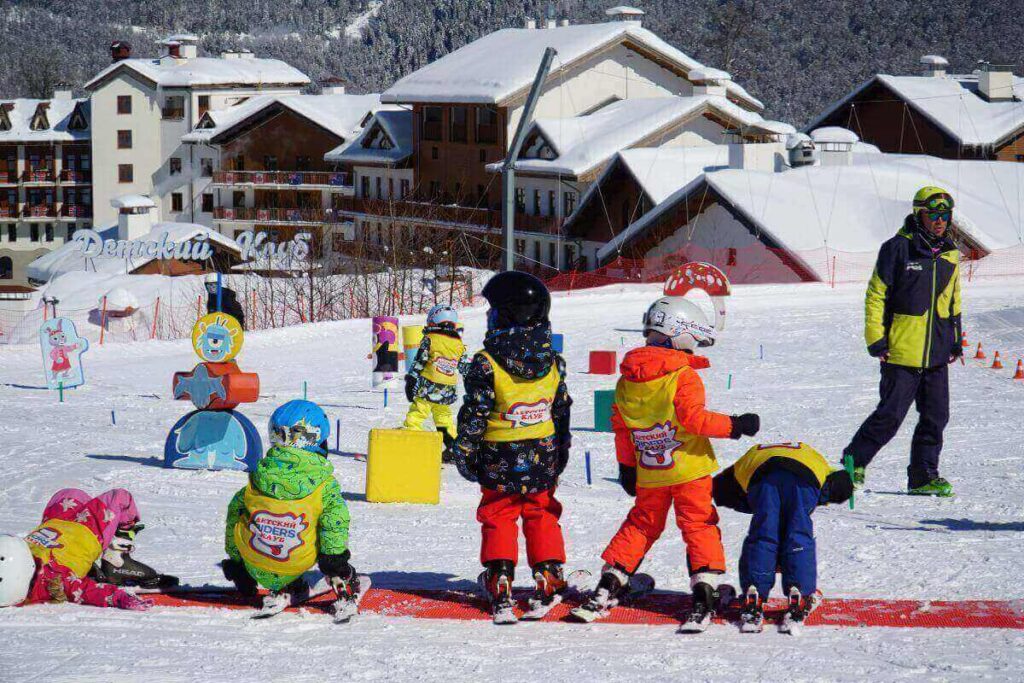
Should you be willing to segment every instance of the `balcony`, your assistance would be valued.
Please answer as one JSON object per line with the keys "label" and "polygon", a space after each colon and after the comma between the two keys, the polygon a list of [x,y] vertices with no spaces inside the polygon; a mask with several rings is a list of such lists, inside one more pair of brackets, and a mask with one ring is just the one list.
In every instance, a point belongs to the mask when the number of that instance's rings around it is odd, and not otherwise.
{"label": "balcony", "polygon": [[25,183],[51,183],[55,182],[55,172],[51,169],[26,169],[22,176],[22,181]]}
{"label": "balcony", "polygon": [[213,175],[213,184],[231,186],[247,185],[253,186],[288,187],[313,186],[321,187],[352,188],[352,179],[350,174],[346,172],[313,172],[291,171],[216,171]]}
{"label": "balcony", "polygon": [[0,185],[13,185],[18,183],[18,175],[16,171],[0,171]]}
{"label": "balcony", "polygon": [[268,224],[276,223],[289,224],[315,224],[332,223],[337,221],[337,215],[335,211],[316,208],[232,208],[216,207],[213,212],[214,220],[230,222],[250,222]]}
{"label": "balcony", "polygon": [[80,219],[91,218],[93,210],[91,205],[85,204],[71,204],[65,203],[62,208],[61,215],[63,218],[76,219]]}
{"label": "balcony", "polygon": [[57,212],[55,204],[42,204],[32,205],[26,204],[23,208],[22,213],[22,217],[26,219],[36,219],[57,218]]}
{"label": "balcony", "polygon": [[[423,223],[441,223],[458,225],[491,231],[499,231],[503,225],[501,211],[489,209],[437,204],[428,202],[400,200],[393,201],[357,198],[339,198],[337,205],[339,211],[348,213],[408,219]],[[547,233],[557,233],[559,225],[558,219],[544,216],[535,216],[517,212],[515,219],[516,230],[528,232]]]}
{"label": "balcony", "polygon": [[18,215],[18,211],[16,207],[10,206],[0,206],[0,218],[16,218]]}
{"label": "balcony", "polygon": [[92,175],[90,170],[85,170],[63,169],[60,174],[60,179],[62,183],[71,184],[87,184],[91,182]]}

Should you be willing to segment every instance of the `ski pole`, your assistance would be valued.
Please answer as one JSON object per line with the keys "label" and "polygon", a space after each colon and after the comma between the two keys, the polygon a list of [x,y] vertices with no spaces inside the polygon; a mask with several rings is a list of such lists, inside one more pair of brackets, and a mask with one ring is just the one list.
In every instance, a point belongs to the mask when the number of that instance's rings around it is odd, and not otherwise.
{"label": "ski pole", "polygon": [[588,487],[592,485],[591,460],[591,456],[589,451],[585,451],[585,470],[587,483]]}
{"label": "ski pole", "polygon": [[[853,455],[847,454],[843,457],[844,468],[850,476],[851,482],[853,482],[854,470]],[[852,511],[854,508],[854,496],[851,492],[851,496],[849,500],[849,507]]]}
{"label": "ski pole", "polygon": [[63,382],[61,380],[59,383],[59,400],[62,404],[64,400]]}
{"label": "ski pole", "polygon": [[112,425],[116,427],[116,419],[115,410],[111,409],[111,415]]}
{"label": "ski pole", "polygon": [[336,418],[336,451],[340,453],[340,418]]}

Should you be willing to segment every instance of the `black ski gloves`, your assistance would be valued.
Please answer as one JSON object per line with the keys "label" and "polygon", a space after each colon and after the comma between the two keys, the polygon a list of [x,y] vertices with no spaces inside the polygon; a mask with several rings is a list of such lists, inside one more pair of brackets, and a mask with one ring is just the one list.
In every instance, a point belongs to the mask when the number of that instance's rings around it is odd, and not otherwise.
{"label": "black ski gloves", "polygon": [[342,553],[338,554],[320,554],[317,560],[319,568],[324,575],[328,577],[336,577],[345,579],[349,579],[354,571],[349,563],[350,555],[350,550],[346,550]]}
{"label": "black ski gloves", "polygon": [[226,559],[221,562],[221,566],[224,577],[233,583],[241,594],[247,596],[253,596],[257,594],[258,587],[255,579],[250,575],[242,562],[237,560],[230,559]]}
{"label": "black ski gloves", "polygon": [[417,382],[416,377],[411,374],[407,374],[405,377],[405,396],[410,403],[414,400],[415,396]]}
{"label": "black ski gloves", "polygon": [[636,467],[630,467],[623,464],[619,463],[619,481],[622,488],[630,497],[636,497],[636,488],[637,476]]}
{"label": "black ski gloves", "polygon": [[833,472],[827,477],[819,498],[819,504],[827,504],[831,503],[835,504],[845,502],[850,499],[854,492],[854,486],[851,478],[849,474],[846,470],[838,470]]}
{"label": "black ski gloves", "polygon": [[883,338],[868,346],[867,350],[870,356],[876,358],[880,358],[884,360],[887,358],[889,350],[887,337],[883,337]]}
{"label": "black ski gloves", "polygon": [[730,436],[731,439],[738,439],[742,436],[753,436],[757,434],[760,428],[760,419],[758,414],[747,413],[737,416],[731,416],[732,426]]}

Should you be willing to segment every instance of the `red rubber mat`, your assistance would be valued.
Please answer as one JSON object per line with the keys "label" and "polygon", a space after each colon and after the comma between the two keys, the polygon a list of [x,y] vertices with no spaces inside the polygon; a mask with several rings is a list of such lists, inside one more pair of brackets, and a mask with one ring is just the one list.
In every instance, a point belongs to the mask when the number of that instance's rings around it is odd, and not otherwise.
{"label": "red rubber mat", "polygon": [[[953,628],[991,628],[1024,629],[1024,601],[931,601],[864,599],[825,599],[822,604],[805,622],[810,626]],[[362,602],[361,611],[381,615],[431,619],[486,620],[490,618],[484,601],[475,595],[461,591],[371,588]],[[650,625],[678,624],[689,603],[689,597],[681,594],[656,593],[629,606],[620,607],[598,623]],[[245,599],[234,593],[196,593],[148,594],[159,607],[207,607],[237,609],[253,609],[258,601]],[[302,607],[309,610],[329,611],[332,596],[324,595],[310,601]],[[563,604],[556,607],[543,621],[549,622],[564,621],[572,604]],[[776,622],[784,607],[784,601],[778,600],[769,604],[766,622]],[[733,611],[716,620],[722,623],[735,620],[737,614]]]}

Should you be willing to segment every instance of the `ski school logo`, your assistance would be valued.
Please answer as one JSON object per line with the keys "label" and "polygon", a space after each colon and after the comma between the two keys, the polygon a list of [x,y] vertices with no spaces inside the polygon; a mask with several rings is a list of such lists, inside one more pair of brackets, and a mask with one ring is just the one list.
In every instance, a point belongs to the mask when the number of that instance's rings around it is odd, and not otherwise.
{"label": "ski school logo", "polygon": [[915,261],[911,261],[906,264],[906,271],[923,271],[923,264]]}
{"label": "ski school logo", "polygon": [[551,409],[550,402],[546,399],[542,399],[533,403],[514,403],[505,414],[501,417],[505,420],[512,423],[512,429],[522,428],[544,423],[551,419]]}
{"label": "ski school logo", "polygon": [[53,529],[49,527],[44,527],[34,531],[27,536],[25,540],[30,543],[51,550],[62,548],[64,546],[59,541],[61,534],[58,530]]}
{"label": "ski school logo", "polygon": [[458,360],[451,358],[440,356],[435,359],[434,364],[435,369],[441,374],[445,376],[455,376],[458,366]]}
{"label": "ski school logo", "polygon": [[248,527],[252,535],[249,544],[252,550],[275,561],[286,562],[294,551],[305,543],[301,535],[308,527],[304,514],[294,515],[289,513],[277,514],[264,510],[259,510],[252,514]]}
{"label": "ski school logo", "polygon": [[639,462],[641,466],[650,469],[668,469],[674,465],[673,451],[682,444],[675,438],[677,430],[669,421],[645,428],[632,430],[632,438],[635,446],[640,455]]}

